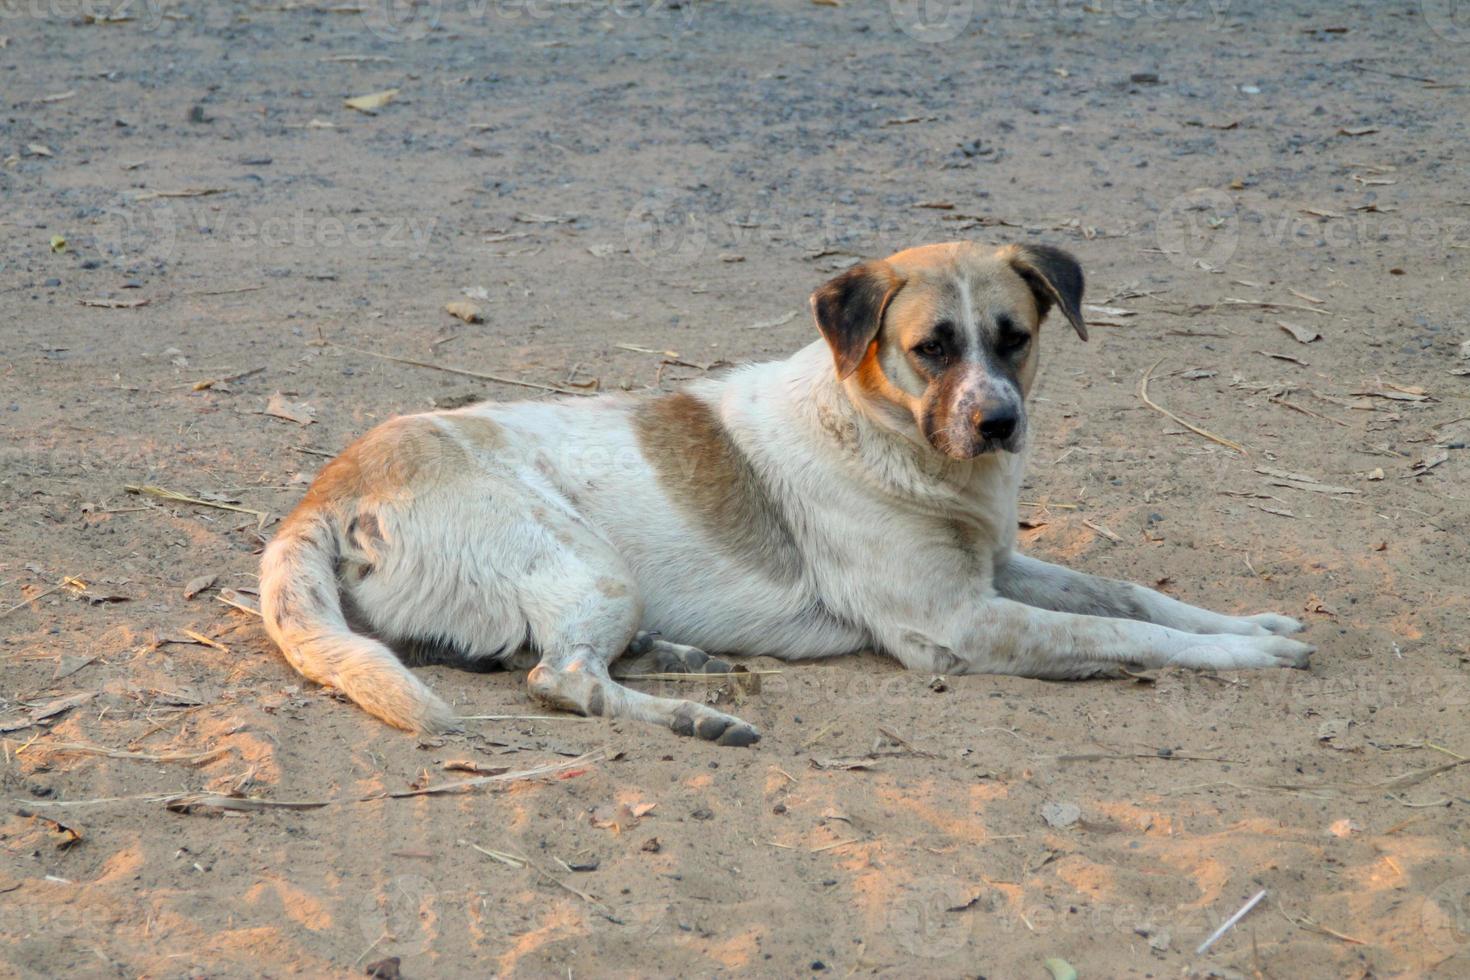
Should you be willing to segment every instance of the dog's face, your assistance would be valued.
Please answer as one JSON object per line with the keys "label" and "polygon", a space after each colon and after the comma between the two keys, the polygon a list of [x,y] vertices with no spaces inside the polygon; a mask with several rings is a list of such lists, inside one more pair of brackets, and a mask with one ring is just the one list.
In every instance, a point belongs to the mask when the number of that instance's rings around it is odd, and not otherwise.
{"label": "dog's face", "polygon": [[962,242],[924,246],[856,265],[818,289],[811,298],[816,323],[831,348],[839,378],[847,381],[850,394],[865,401],[880,417],[953,459],[969,459],[994,450],[1016,451],[1025,441],[1025,399],[1038,364],[1037,333],[1041,322],[1055,305],[1085,341],[1087,332],[1080,311],[1084,275],[1070,254],[1047,246],[1008,246],[995,252]]}

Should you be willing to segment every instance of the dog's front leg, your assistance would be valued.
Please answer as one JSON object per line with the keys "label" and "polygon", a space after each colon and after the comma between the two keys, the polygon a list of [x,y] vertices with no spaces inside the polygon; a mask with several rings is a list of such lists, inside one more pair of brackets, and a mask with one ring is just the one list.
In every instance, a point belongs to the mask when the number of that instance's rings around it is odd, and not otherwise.
{"label": "dog's front leg", "polygon": [[1073,678],[1097,673],[1111,666],[1127,664],[1156,668],[1172,665],[1200,669],[1224,669],[1307,666],[1312,646],[1270,633],[1201,635],[1141,621],[1039,609],[998,596],[981,599],[934,628],[903,627],[880,632],[879,642],[910,669],[952,673],[997,673],[1044,678]]}
{"label": "dog's front leg", "polygon": [[1295,619],[1270,613],[1244,617],[1223,615],[1179,601],[1153,590],[1127,582],[1089,575],[1013,552],[996,567],[994,587],[1001,596],[1042,609],[1144,621],[1191,633],[1260,635],[1266,633],[1285,635],[1299,632],[1305,627]]}

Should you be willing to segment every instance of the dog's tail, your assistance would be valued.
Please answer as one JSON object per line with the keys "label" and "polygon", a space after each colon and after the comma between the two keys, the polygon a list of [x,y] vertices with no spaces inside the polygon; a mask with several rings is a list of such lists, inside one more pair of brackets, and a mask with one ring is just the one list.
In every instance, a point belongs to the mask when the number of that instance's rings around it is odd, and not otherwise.
{"label": "dog's tail", "polygon": [[376,639],[352,631],[342,609],[335,565],[343,543],[329,515],[319,512],[293,515],[264,552],[260,585],[261,608],[266,630],[296,670],[314,682],[336,688],[365,710],[395,727],[411,731],[439,732],[454,727],[455,715],[447,705],[412,674],[392,650]]}

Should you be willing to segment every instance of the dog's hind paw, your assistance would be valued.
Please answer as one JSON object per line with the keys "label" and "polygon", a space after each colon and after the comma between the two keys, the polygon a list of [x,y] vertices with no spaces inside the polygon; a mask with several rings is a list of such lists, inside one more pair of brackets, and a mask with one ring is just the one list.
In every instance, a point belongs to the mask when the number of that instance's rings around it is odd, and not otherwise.
{"label": "dog's hind paw", "polygon": [[1270,613],[1264,613],[1250,616],[1242,617],[1247,621],[1255,624],[1263,628],[1270,633],[1279,636],[1287,636],[1304,631],[1306,627],[1302,622],[1287,616]]}

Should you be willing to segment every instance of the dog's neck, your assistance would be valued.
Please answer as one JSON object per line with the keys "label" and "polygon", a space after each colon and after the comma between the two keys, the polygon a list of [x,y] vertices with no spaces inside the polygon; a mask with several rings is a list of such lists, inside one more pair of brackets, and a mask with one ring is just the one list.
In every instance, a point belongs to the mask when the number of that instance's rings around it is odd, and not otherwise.
{"label": "dog's neck", "polygon": [[927,510],[948,513],[969,511],[980,498],[993,502],[997,482],[1018,487],[1024,463],[1023,454],[999,451],[964,460],[954,459],[935,450],[918,433],[911,417],[900,418],[863,395],[853,379],[838,380],[827,345],[820,340],[795,353],[784,365],[783,381],[794,397],[791,404],[803,417],[799,421],[812,438],[825,444],[827,457],[844,461],[844,468],[855,480],[896,499]]}

